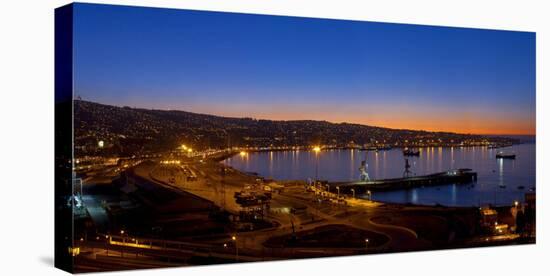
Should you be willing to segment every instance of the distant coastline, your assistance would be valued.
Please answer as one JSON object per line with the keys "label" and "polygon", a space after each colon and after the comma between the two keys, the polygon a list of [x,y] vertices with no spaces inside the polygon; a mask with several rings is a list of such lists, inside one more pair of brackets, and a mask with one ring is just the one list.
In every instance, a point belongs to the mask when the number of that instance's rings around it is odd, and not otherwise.
{"label": "distant coastline", "polygon": [[520,143],[536,143],[536,134],[532,134],[534,135],[485,135],[483,136],[492,137],[500,137],[505,138],[516,139],[520,141]]}

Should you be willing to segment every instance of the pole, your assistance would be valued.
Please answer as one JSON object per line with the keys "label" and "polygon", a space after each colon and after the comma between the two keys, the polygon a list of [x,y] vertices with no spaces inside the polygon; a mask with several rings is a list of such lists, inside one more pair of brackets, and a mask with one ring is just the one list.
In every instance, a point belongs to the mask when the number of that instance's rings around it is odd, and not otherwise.
{"label": "pole", "polygon": [[238,236],[234,235],[232,237],[233,242],[234,240],[235,248],[236,256],[236,260],[237,262],[239,258],[238,255],[238,248],[237,237]]}
{"label": "pole", "polygon": [[106,243],[105,245],[107,256],[109,256],[109,246],[108,248],[110,241],[110,236],[106,236]]}

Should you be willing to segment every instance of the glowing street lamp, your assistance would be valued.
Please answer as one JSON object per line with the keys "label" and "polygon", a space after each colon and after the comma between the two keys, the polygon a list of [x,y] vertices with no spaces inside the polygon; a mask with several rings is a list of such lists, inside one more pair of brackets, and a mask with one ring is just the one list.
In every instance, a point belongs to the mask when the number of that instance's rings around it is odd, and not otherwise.
{"label": "glowing street lamp", "polygon": [[338,186],[336,187],[337,191],[337,197],[339,200],[340,196],[340,187]]}
{"label": "glowing street lamp", "polygon": [[230,238],[234,241],[236,253],[236,261],[238,261],[238,248],[237,239],[236,235],[234,235]]}
{"label": "glowing street lamp", "polygon": [[355,198],[355,191],[352,187],[350,190],[352,191],[353,196],[351,197]]}
{"label": "glowing street lamp", "polygon": [[318,153],[320,152],[321,148],[319,146],[315,146],[313,149],[313,150],[315,153],[316,160],[316,164],[315,179],[318,180],[318,172],[319,160]]}
{"label": "glowing street lamp", "polygon": [[110,235],[105,235],[105,239],[106,243],[105,244],[105,248],[107,256],[109,256],[109,249],[108,244],[110,243],[109,236]]}
{"label": "glowing street lamp", "polygon": [[241,157],[243,157],[247,154],[246,153],[245,151],[241,151],[240,154]]}
{"label": "glowing street lamp", "polygon": [[[122,243],[125,243],[126,242],[124,236],[125,232],[124,230],[120,230],[120,233],[122,237]],[[120,250],[121,252],[121,258],[124,258],[124,246],[122,246]]]}

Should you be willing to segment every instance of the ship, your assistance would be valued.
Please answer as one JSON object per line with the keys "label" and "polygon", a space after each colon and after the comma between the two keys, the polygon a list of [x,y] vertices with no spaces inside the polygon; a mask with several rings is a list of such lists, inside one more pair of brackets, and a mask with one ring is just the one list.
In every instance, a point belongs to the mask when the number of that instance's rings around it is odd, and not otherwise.
{"label": "ship", "polygon": [[403,155],[406,156],[418,156],[420,155],[420,151],[416,150],[416,151],[411,149],[405,148],[403,151]]}
{"label": "ship", "polygon": [[517,156],[513,153],[506,153],[501,151],[496,154],[496,158],[499,159],[515,159],[516,157]]}
{"label": "ship", "polygon": [[378,148],[374,146],[369,146],[371,147],[362,147],[358,149],[361,151],[378,151]]}
{"label": "ship", "polygon": [[388,145],[383,145],[385,146],[379,146],[377,149],[381,151],[386,150],[391,150],[392,148],[392,147]]}
{"label": "ship", "polygon": [[496,149],[508,147],[512,146],[512,144],[510,143],[501,143],[499,144],[491,144],[486,147],[489,149]]}
{"label": "ship", "polygon": [[391,146],[387,145],[379,145],[377,146],[362,147],[358,149],[361,151],[378,151],[391,150],[392,148]]}

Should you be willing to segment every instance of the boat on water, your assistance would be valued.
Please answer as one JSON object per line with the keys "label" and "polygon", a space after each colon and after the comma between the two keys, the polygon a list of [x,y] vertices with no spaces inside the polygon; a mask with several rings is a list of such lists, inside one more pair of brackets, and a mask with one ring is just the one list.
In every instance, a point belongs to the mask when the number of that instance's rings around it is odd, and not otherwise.
{"label": "boat on water", "polygon": [[369,147],[362,147],[358,150],[363,151],[379,151],[386,150],[390,150],[393,148],[390,146],[371,146]]}
{"label": "boat on water", "polygon": [[512,144],[491,144],[486,147],[489,149],[496,149],[508,147],[512,146]]}
{"label": "boat on water", "polygon": [[515,159],[516,157],[517,156],[513,153],[506,153],[501,151],[497,153],[496,156],[497,159]]}
{"label": "boat on water", "polygon": [[403,155],[406,156],[418,156],[420,155],[420,151],[416,150],[416,151],[411,149],[405,148],[403,151]]}

